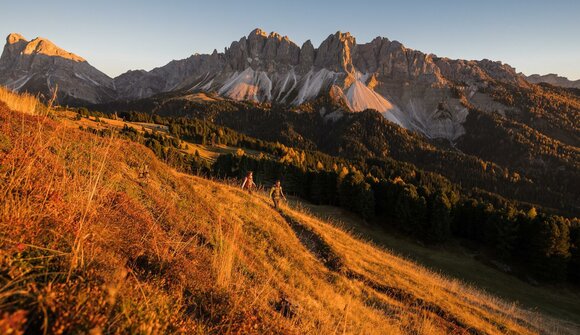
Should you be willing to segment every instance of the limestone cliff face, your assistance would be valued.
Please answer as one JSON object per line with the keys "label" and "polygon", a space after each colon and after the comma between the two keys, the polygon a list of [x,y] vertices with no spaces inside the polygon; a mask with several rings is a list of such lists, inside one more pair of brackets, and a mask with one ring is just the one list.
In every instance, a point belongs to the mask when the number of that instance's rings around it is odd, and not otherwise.
{"label": "limestone cliff face", "polygon": [[438,68],[435,64],[431,55],[428,55],[421,52],[406,48],[400,43],[396,41],[391,41],[386,38],[377,37],[372,42],[364,44],[358,45],[354,56],[356,68],[363,72],[375,73],[381,77],[390,79],[404,81],[419,80],[434,83],[444,81]]}
{"label": "limestone cliff face", "polygon": [[328,36],[320,45],[316,52],[316,57],[314,63],[315,67],[324,68],[336,72],[353,73],[355,70],[352,61],[353,50],[356,45],[356,39],[348,33],[337,32],[333,35]]}
{"label": "limestone cliff face", "polygon": [[300,55],[300,48],[286,37],[273,32],[269,35],[260,29],[255,29],[246,37],[242,37],[239,41],[231,43],[230,47],[225,49],[224,55],[227,62],[226,70],[237,71],[242,71],[249,67],[266,71],[271,72],[290,69],[290,67],[295,66],[299,63]]}
{"label": "limestone cliff face", "polygon": [[83,58],[60,48],[47,39],[37,38],[29,41],[19,34],[9,34],[0,61],[0,84],[15,90],[39,93],[48,96],[53,89],[58,85],[59,103],[95,103],[104,102],[116,98],[115,86],[112,79],[92,66]]}

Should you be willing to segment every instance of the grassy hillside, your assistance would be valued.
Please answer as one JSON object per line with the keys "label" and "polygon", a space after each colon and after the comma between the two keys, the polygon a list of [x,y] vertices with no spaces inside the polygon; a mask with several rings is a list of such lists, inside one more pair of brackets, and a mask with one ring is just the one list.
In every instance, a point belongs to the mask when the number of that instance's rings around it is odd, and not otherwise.
{"label": "grassy hillside", "polygon": [[478,250],[474,250],[466,247],[460,242],[437,246],[428,246],[398,232],[366,223],[358,216],[338,207],[312,204],[299,199],[292,199],[293,205],[302,207],[312,214],[345,229],[374,243],[413,260],[433,270],[447,274],[511,301],[517,301],[528,309],[533,309],[560,318],[576,321],[580,320],[580,293],[575,286],[546,284],[540,285],[533,285],[523,276],[518,278],[509,272],[504,272],[506,265],[488,258]]}
{"label": "grassy hillside", "polygon": [[[577,328],[522,309],[437,274],[362,241],[335,227],[300,211],[286,206],[280,212],[274,211],[264,195],[249,196],[235,187],[179,173],[162,163],[144,146],[117,138],[104,138],[74,129],[45,115],[33,115],[16,112],[0,103],[0,200],[0,333],[139,333],[336,334],[575,334]],[[141,177],[144,164],[149,164],[149,178]]]}

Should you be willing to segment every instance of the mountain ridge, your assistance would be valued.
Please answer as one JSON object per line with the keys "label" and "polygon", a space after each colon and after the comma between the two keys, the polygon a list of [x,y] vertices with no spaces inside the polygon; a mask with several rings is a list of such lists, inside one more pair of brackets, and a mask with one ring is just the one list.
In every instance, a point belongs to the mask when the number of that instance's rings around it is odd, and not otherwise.
{"label": "mountain ridge", "polygon": [[[221,53],[216,50],[210,54],[194,54],[187,58],[173,61],[149,71],[131,70],[111,79],[86,63],[81,71],[73,72],[69,63],[66,67],[73,78],[56,78],[55,82],[79,82],[89,87],[82,90],[60,84],[64,102],[81,104],[145,98],[161,93],[175,91],[197,91],[216,92],[224,97],[236,100],[249,100],[260,103],[276,103],[299,106],[322,95],[329,95],[342,110],[356,112],[369,108],[376,109],[390,121],[433,138],[444,138],[453,141],[464,132],[463,125],[467,109],[452,91],[458,83],[471,91],[487,86],[492,81],[502,81],[524,86],[528,85],[509,65],[487,60],[477,61],[453,60],[407,48],[400,42],[378,37],[367,43],[357,44],[356,38],[349,33],[338,32],[330,34],[316,49],[308,39],[300,47],[286,36],[257,28],[231,44]],[[46,84],[38,88],[27,84],[33,69],[18,74],[6,69],[27,61],[16,59],[8,42],[0,66],[0,83],[16,90],[49,91]],[[446,118],[434,112],[443,101],[447,107]],[[9,35],[8,40],[25,41],[21,35]],[[54,47],[52,53],[70,55]],[[51,76],[40,76],[50,84]]]}
{"label": "mountain ridge", "polygon": [[571,80],[566,77],[560,76],[554,73],[548,73],[550,74],[543,75],[537,74],[533,74],[529,76],[522,75],[531,83],[545,83],[566,88],[575,88],[580,89],[580,79],[576,80]]}

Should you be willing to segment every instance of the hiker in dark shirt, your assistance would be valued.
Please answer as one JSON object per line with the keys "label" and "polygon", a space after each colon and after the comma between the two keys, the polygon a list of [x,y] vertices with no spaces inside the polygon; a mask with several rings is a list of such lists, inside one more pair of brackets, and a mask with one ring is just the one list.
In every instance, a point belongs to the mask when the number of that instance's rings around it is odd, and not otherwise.
{"label": "hiker in dark shirt", "polygon": [[273,187],[270,190],[270,191],[269,195],[273,202],[275,210],[279,208],[279,203],[281,198],[282,199],[286,200],[286,198],[283,192],[280,181],[278,180],[277,180]]}

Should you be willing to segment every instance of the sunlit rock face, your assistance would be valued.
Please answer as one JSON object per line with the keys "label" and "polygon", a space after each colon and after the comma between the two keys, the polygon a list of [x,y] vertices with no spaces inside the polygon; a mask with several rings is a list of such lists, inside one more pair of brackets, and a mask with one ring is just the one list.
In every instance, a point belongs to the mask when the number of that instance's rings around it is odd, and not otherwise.
{"label": "sunlit rock face", "polygon": [[59,102],[64,104],[71,103],[98,103],[113,100],[116,96],[115,87],[112,79],[92,66],[83,58],[60,48],[47,39],[37,38],[29,41],[19,34],[9,34],[0,61],[0,85],[6,86],[17,91],[25,91],[42,94],[48,97],[58,85],[58,94]]}

